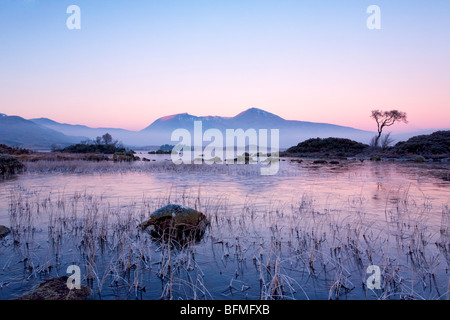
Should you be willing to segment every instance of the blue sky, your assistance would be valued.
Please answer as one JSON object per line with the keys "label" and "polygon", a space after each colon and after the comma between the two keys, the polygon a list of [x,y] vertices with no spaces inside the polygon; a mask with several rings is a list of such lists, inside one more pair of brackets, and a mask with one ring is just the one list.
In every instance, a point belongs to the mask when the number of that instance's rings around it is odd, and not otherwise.
{"label": "blue sky", "polygon": [[[0,112],[20,115],[28,118],[45,116],[62,122],[141,129],[160,116],[184,112],[199,115],[217,115],[232,116],[249,107],[259,107],[288,119],[334,123],[368,129],[373,125],[368,116],[373,108],[390,109],[396,108],[408,112],[411,128],[444,127],[450,118],[450,1],[321,1],[250,1],[242,0],[176,1],[16,0],[0,0]],[[66,29],[67,7],[76,3],[81,9],[81,30]],[[366,8],[373,3],[381,8],[381,30],[368,30]]]}

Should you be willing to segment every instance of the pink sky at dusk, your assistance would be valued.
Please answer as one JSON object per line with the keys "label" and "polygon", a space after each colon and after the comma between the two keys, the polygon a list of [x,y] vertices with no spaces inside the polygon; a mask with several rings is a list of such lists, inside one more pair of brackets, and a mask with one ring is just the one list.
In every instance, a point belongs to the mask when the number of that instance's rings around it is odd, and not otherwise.
{"label": "pink sky at dusk", "polygon": [[[137,1],[125,8],[119,4],[101,6],[87,1],[79,1],[83,16],[82,30],[72,31],[64,27],[66,2],[57,6],[37,2],[27,4],[25,8],[5,1],[0,4],[0,39],[2,43],[0,73],[0,113],[28,118],[47,117],[59,122],[97,127],[115,127],[139,131],[160,117],[177,113],[187,113],[199,116],[210,115],[233,116],[250,107],[256,107],[278,115],[286,119],[329,123],[369,130],[376,129],[370,114],[371,109],[397,109],[407,112],[409,124],[397,124],[391,131],[410,131],[421,129],[450,127],[450,19],[442,19],[450,8],[447,3],[438,1],[434,6],[426,3],[403,6],[398,2],[379,1],[382,12],[382,30],[368,30],[365,24],[367,3],[363,1],[342,6],[326,1],[326,7],[289,1],[282,4],[268,1],[243,3],[238,1],[206,3],[199,7],[193,7],[181,2],[174,6]],[[110,23],[111,16],[116,17],[115,24]]]}

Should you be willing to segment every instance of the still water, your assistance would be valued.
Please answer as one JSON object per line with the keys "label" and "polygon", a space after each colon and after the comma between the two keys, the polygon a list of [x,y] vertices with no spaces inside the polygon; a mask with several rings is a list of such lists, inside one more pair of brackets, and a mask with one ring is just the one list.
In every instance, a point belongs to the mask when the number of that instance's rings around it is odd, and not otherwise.
{"label": "still water", "polygon": [[[54,246],[54,235],[48,229],[67,223],[86,223],[84,216],[93,207],[101,212],[95,225],[103,223],[110,232],[102,241],[106,241],[106,248],[99,247],[93,255],[95,262],[94,282],[89,283],[93,291],[90,299],[315,299],[444,299],[448,297],[450,256],[449,225],[450,188],[448,164],[413,164],[409,163],[342,161],[338,164],[314,165],[310,159],[299,163],[285,159],[280,163],[280,173],[275,176],[261,176],[252,165],[218,166],[201,165],[193,169],[173,168],[168,164],[157,170],[152,167],[167,160],[160,157],[156,161],[118,169],[56,170],[46,172],[33,168],[29,172],[0,183],[0,224],[17,228],[20,232],[0,240],[0,299],[9,299],[24,293],[40,282],[51,277],[65,275],[66,267],[74,263],[86,266],[86,254],[82,237],[69,228],[59,230],[61,244]],[[161,205],[175,202],[197,207],[208,215],[212,223],[202,240],[186,249],[173,249],[171,262],[165,260],[165,247],[135,230],[138,223]],[[383,273],[383,288],[373,291],[362,285],[368,277],[366,270],[369,265],[379,265]],[[125,224],[131,225],[126,241],[118,240],[118,229]],[[172,262],[179,270],[162,276],[167,269],[162,266]],[[23,211],[29,211],[29,222],[17,217],[18,207]],[[123,269],[123,259],[133,261],[130,268]],[[117,248],[126,242],[127,247],[119,252]],[[144,251],[148,259],[138,260]]]}

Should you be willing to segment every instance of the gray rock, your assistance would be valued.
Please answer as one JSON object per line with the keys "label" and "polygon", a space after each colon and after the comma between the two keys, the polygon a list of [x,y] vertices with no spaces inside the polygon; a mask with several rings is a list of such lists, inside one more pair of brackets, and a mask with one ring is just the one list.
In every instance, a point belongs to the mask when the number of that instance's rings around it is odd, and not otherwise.
{"label": "gray rock", "polygon": [[2,238],[9,234],[11,231],[10,229],[5,226],[1,225],[0,226],[0,238]]}
{"label": "gray rock", "polygon": [[46,281],[40,284],[32,291],[12,300],[85,300],[91,293],[91,289],[82,285],[80,289],[74,289],[70,290],[67,285],[67,281],[68,277],[64,276],[63,277],[53,278]]}
{"label": "gray rock", "polygon": [[162,238],[171,237],[178,240],[191,238],[193,237],[199,240],[203,235],[209,222],[204,214],[194,209],[184,206],[176,204],[169,204],[155,211],[150,215],[150,219],[143,222],[139,225],[140,229],[150,233],[153,237]]}

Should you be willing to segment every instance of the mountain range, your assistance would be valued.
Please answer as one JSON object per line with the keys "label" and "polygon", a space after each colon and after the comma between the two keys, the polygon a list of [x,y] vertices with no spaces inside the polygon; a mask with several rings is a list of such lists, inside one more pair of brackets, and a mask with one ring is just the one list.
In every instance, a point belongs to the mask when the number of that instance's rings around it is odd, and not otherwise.
{"label": "mountain range", "polygon": [[245,130],[250,128],[257,129],[280,129],[280,147],[286,147],[295,145],[299,142],[312,137],[344,137],[367,142],[375,133],[347,127],[323,123],[317,123],[301,121],[286,120],[276,115],[257,108],[250,108],[233,117],[208,116],[200,117],[192,115],[187,113],[168,116],[158,119],[149,126],[139,132],[162,138],[169,137],[172,131],[178,128],[187,128],[192,134],[194,121],[202,121],[202,126],[203,130],[214,128],[218,129],[224,133],[226,129],[234,129],[241,128]]}
{"label": "mountain range", "polygon": [[[220,129],[224,134],[227,129],[280,129],[280,147],[287,148],[307,139],[319,137],[323,138],[334,137],[347,138],[367,144],[376,133],[338,125],[291,120],[286,120],[272,113],[256,108],[250,108],[233,117],[209,116],[196,116],[185,113],[166,116],[158,119],[141,131],[133,131],[116,128],[93,128],[86,126],[61,123],[47,118],[25,119],[18,116],[9,116],[0,113],[0,143],[11,145],[34,148],[44,148],[53,145],[64,146],[76,143],[108,133],[120,141],[126,146],[132,147],[157,146],[164,144],[177,144],[171,141],[171,135],[174,130],[180,128],[188,129],[193,135],[193,127],[194,121],[202,121],[203,131],[212,128]],[[412,136],[412,134],[408,134],[405,138]]]}
{"label": "mountain range", "polygon": [[54,144],[59,145],[66,145],[79,142],[82,137],[70,136],[66,135],[61,132],[59,132],[25,119],[18,116],[7,116],[3,114],[0,117],[0,144],[4,144],[12,146],[20,146],[32,148],[48,147]]}

